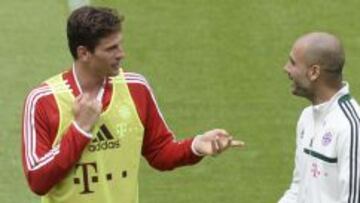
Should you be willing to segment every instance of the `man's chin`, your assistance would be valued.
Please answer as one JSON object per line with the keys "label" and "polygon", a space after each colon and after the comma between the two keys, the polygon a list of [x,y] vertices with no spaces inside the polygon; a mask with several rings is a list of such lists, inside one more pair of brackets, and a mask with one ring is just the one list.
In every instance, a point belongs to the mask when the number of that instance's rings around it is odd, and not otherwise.
{"label": "man's chin", "polygon": [[297,87],[295,83],[292,83],[290,87],[291,88],[291,92],[293,95],[300,96],[300,92],[301,92],[299,88]]}
{"label": "man's chin", "polygon": [[119,75],[120,71],[120,67],[113,67],[109,73],[109,76],[112,77]]}
{"label": "man's chin", "polygon": [[298,93],[300,92],[295,91],[291,91],[292,95],[297,96],[302,96]]}
{"label": "man's chin", "polygon": [[294,87],[291,91],[292,94],[299,97],[303,97],[307,98],[307,92],[301,89],[295,88]]}
{"label": "man's chin", "polygon": [[291,88],[291,93],[296,96],[301,96],[301,94],[299,90],[294,83],[293,85],[292,83]]}
{"label": "man's chin", "polygon": [[113,77],[118,76],[120,71],[112,71],[111,73],[110,71],[109,77]]}
{"label": "man's chin", "polygon": [[118,72],[112,71],[110,72],[108,72],[106,76],[107,77],[115,77],[119,75],[119,70]]}

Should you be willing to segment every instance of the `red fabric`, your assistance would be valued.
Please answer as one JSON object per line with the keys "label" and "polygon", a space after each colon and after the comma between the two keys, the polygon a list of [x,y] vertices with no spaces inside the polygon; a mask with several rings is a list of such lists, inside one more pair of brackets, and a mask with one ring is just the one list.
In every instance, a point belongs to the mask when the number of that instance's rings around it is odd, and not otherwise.
{"label": "red fabric", "polygon": [[[72,124],[64,135],[59,147],[52,148],[52,144],[56,135],[59,123],[59,114],[54,96],[51,94],[51,90],[46,85],[42,85],[29,93],[25,102],[23,114],[22,153],[22,159],[24,172],[31,189],[37,194],[41,195],[45,194],[55,185],[63,179],[80,158],[82,152],[91,140],[85,136]],[[159,170],[171,170],[180,166],[195,164],[202,159],[191,152],[191,148],[192,138],[181,141],[174,140],[174,136],[165,123],[158,108],[150,87],[146,81],[141,75],[133,73],[125,73],[125,78],[128,84],[129,90],[145,130],[142,148],[142,154],[151,166]],[[71,70],[63,73],[63,78],[68,81],[75,97],[80,93]],[[112,93],[112,85],[107,82],[105,86],[105,90],[103,100],[103,111],[109,106]]]}

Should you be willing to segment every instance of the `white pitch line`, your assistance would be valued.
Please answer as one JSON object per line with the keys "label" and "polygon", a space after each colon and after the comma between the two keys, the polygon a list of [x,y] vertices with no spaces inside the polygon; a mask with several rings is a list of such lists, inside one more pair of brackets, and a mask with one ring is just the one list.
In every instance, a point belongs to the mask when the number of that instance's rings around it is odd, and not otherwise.
{"label": "white pitch line", "polygon": [[68,6],[71,11],[72,11],[78,8],[86,5],[90,5],[90,0],[68,0]]}

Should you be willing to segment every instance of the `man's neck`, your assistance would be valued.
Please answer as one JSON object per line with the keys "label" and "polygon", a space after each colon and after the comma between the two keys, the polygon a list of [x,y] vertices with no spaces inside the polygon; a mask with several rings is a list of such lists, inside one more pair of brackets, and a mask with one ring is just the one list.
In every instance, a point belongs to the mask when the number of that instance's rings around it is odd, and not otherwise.
{"label": "man's neck", "polygon": [[90,70],[84,64],[77,62],[75,62],[73,68],[75,80],[76,80],[80,89],[80,92],[84,93],[88,93],[92,95],[97,93],[103,85],[104,81],[104,77],[99,77],[101,76],[97,75]]}
{"label": "man's neck", "polygon": [[313,105],[316,105],[327,102],[327,101],[331,100],[331,99],[342,87],[342,83],[340,83],[333,86],[322,86],[318,87],[315,91],[314,97],[309,100],[311,101]]}

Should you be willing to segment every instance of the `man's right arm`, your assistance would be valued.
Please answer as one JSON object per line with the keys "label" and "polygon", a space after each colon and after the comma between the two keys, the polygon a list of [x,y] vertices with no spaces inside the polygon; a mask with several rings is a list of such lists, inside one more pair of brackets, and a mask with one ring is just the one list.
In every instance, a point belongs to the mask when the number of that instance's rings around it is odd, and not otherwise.
{"label": "man's right arm", "polygon": [[304,115],[304,111],[303,111],[297,124],[296,135],[296,145],[294,166],[293,175],[292,181],[289,188],[278,202],[279,203],[296,203],[298,198],[299,190],[299,186],[301,178],[300,177],[300,155],[301,151],[300,142],[300,137],[302,132],[301,121],[303,119]]}
{"label": "man's right arm", "polygon": [[295,167],[293,173],[293,178],[289,189],[286,191],[282,197],[278,202],[279,203],[296,203],[297,201],[299,189],[300,176],[299,171],[297,165],[297,156],[296,154],[295,163]]}
{"label": "man's right arm", "polygon": [[59,122],[59,116],[55,101],[50,89],[46,85],[32,91],[28,96],[25,102],[23,114],[22,133],[22,159],[24,172],[31,190],[39,195],[44,195],[55,185],[61,181],[79,159],[84,149],[90,140],[88,133],[84,132],[74,121],[65,132],[60,142],[57,146],[52,146],[55,138]]}

